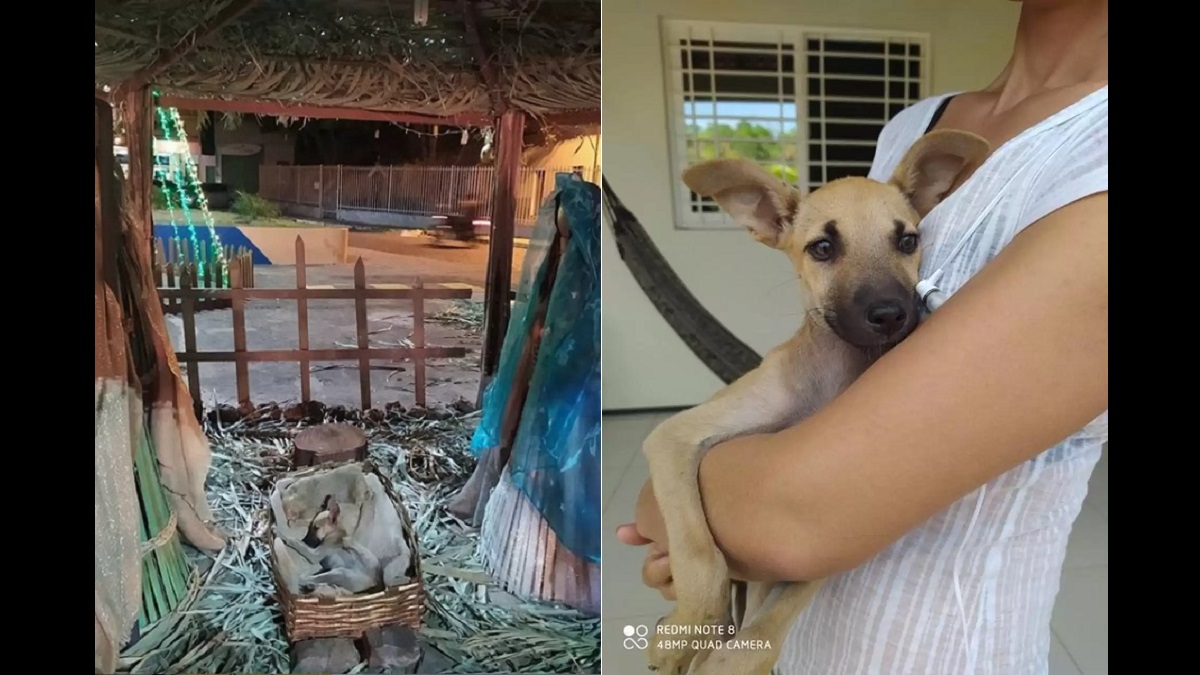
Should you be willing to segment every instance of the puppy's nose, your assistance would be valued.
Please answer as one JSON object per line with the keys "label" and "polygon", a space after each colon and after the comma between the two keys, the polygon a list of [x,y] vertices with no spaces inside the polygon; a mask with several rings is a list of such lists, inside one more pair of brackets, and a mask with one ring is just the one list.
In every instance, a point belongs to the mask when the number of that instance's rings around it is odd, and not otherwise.
{"label": "puppy's nose", "polygon": [[867,309],[866,316],[868,325],[879,334],[890,335],[895,334],[904,326],[907,315],[905,309],[896,301],[882,301],[871,304]]}

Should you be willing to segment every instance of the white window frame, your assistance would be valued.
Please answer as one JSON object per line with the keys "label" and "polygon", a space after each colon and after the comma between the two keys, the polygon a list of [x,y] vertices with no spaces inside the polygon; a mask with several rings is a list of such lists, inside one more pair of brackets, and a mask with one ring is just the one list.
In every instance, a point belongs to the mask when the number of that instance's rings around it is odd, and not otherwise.
{"label": "white window frame", "polygon": [[[681,75],[684,69],[680,65],[680,39],[687,39],[791,45],[793,54],[797,135],[796,167],[800,192],[807,193],[810,182],[809,165],[809,139],[808,39],[839,40],[895,40],[920,45],[920,75],[917,79],[920,100],[928,96],[933,59],[930,33],[892,30],[840,28],[801,25],[779,25],[700,21],[662,17],[660,23],[666,98],[675,228],[679,230],[717,230],[742,229],[723,212],[692,212],[690,192],[679,178],[688,164],[686,121],[684,113],[685,93]],[[885,97],[881,100],[886,114],[891,106],[890,93],[887,83],[895,81],[884,69]],[[715,71],[709,73],[715,87]],[[823,146],[827,141],[823,134],[820,142]],[[822,163],[829,156],[824,153]],[[907,84],[912,78],[904,77]],[[874,76],[861,76],[870,80]]]}

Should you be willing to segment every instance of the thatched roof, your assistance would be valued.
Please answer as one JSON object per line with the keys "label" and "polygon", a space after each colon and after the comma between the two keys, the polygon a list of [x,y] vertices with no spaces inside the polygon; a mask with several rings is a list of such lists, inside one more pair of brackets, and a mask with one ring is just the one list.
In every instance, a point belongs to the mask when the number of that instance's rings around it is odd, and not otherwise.
{"label": "thatched roof", "polygon": [[[570,110],[592,110],[600,107],[600,0],[428,0],[428,21],[423,27],[414,24],[414,8],[418,0],[95,0],[96,84],[113,88],[134,75],[152,73],[149,83],[165,95],[192,98],[216,98],[280,102],[444,116],[493,113],[507,104],[539,116]],[[153,63],[196,43],[160,73]]]}

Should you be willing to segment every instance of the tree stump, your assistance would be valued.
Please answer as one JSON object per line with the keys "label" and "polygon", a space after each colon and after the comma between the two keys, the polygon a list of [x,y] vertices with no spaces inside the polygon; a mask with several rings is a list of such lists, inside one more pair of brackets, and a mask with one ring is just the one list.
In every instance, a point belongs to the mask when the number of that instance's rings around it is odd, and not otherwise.
{"label": "tree stump", "polygon": [[334,463],[350,461],[364,461],[367,457],[367,437],[363,431],[353,426],[346,424],[333,423],[314,426],[298,434],[294,440],[293,465],[298,468],[328,463]]}

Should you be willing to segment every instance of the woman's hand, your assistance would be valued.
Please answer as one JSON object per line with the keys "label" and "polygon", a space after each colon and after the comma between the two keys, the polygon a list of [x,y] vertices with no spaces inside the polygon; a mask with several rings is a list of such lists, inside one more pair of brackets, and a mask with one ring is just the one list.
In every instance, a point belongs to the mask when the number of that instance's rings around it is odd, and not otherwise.
{"label": "woman's hand", "polygon": [[648,480],[641,490],[635,512],[635,523],[621,524],[617,530],[617,539],[628,546],[649,546],[642,570],[643,583],[647,586],[659,591],[666,600],[675,601],[673,579],[671,575],[665,531],[657,504],[654,498],[651,484]]}
{"label": "woman's hand", "polygon": [[642,570],[642,580],[645,585],[660,592],[664,598],[670,601],[675,601],[675,595],[668,554],[666,547],[643,536],[638,530],[634,523],[619,525],[617,532],[618,540],[627,545],[636,546],[649,546]]}

